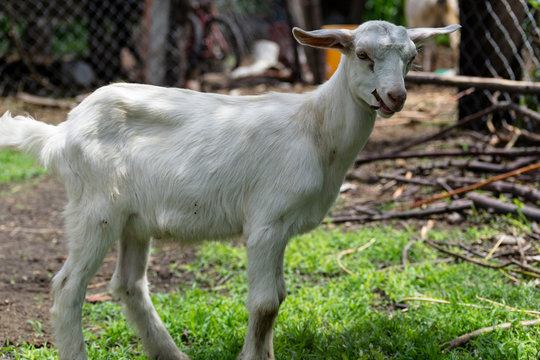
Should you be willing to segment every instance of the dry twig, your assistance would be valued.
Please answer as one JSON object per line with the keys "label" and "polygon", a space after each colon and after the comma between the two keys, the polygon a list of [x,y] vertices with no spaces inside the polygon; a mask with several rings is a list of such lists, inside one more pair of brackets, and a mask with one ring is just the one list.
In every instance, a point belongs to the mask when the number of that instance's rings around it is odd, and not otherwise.
{"label": "dry twig", "polygon": [[342,270],[343,269],[346,272],[351,275],[354,275],[354,273],[348,269],[342,264],[341,259],[344,255],[346,255],[357,252],[360,252],[364,250],[373,244],[376,240],[376,238],[372,238],[369,242],[358,248],[349,249],[341,251],[337,256],[337,260],[338,264]]}
{"label": "dry twig", "polygon": [[491,303],[495,305],[503,307],[508,310],[516,312],[521,312],[528,315],[536,317],[540,315],[540,311],[526,310],[518,309],[486,298],[481,297],[477,295],[474,296],[479,300]]}
{"label": "dry twig", "polygon": [[476,207],[481,208],[494,210],[496,213],[509,214],[518,214],[520,213],[527,218],[531,220],[540,221],[540,209],[524,205],[520,207],[514,204],[506,203],[493,198],[476,193],[470,193],[466,196],[472,200]]}
{"label": "dry twig", "polygon": [[516,170],[510,172],[495,176],[484,181],[457,189],[453,191],[446,193],[439,194],[430,198],[415,203],[409,208],[414,208],[451,196],[468,192],[481,188],[488,184],[514,176],[535,170],[540,168],[540,163],[536,163],[525,167],[520,168]]}
{"label": "dry twig", "polygon": [[413,158],[423,158],[468,156],[488,155],[505,157],[509,157],[536,156],[540,155],[540,147],[518,147],[520,148],[504,149],[499,148],[477,149],[475,148],[467,150],[452,149],[440,150],[429,150],[409,151],[378,154],[369,154],[363,155],[357,158],[354,164],[355,168],[365,163],[382,160],[404,159]]}
{"label": "dry twig", "polygon": [[415,218],[458,211],[468,209],[472,206],[472,202],[468,200],[460,200],[447,205],[447,204],[426,209],[399,211],[391,211],[380,214],[370,215],[344,216],[335,217],[331,219],[331,222],[335,224],[349,222],[359,222],[378,221],[399,218]]}
{"label": "dry twig", "polygon": [[481,266],[498,269],[506,267],[513,263],[509,261],[498,264],[494,264],[486,261],[480,260],[449,250],[430,240],[427,239],[423,241],[430,246],[444,253],[461,259],[467,261],[474,263]]}
{"label": "dry twig", "polygon": [[478,308],[485,309],[492,309],[492,307],[488,306],[465,303],[463,303],[459,302],[455,303],[445,300],[431,298],[417,297],[407,297],[402,300],[403,302],[412,301],[417,301],[428,302],[444,304],[453,304],[461,306]]}
{"label": "dry twig", "polygon": [[473,87],[476,89],[486,89],[496,91],[496,90],[510,93],[531,94],[540,94],[540,85],[538,82],[524,81],[519,81],[504,79],[455,75],[451,76],[439,75],[428,72],[410,72],[406,77],[406,82],[415,83],[429,83],[439,85],[459,87]]}
{"label": "dry twig", "polygon": [[[442,345],[448,345],[443,350],[443,352],[447,352],[452,350],[455,348],[463,345],[473,338],[483,333],[490,332],[497,329],[507,329],[511,328],[514,323],[510,322],[500,324],[488,327],[482,328],[466,334],[460,336]],[[540,318],[532,320],[522,321],[518,323],[521,326],[531,326],[540,323]]]}

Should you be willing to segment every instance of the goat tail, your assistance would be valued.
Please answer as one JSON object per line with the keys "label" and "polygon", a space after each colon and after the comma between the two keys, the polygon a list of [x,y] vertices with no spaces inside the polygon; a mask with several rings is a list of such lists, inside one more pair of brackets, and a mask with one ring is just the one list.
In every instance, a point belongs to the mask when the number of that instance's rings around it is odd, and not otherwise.
{"label": "goat tail", "polygon": [[48,166],[51,159],[52,146],[54,148],[54,137],[58,135],[58,127],[38,121],[29,116],[15,116],[14,118],[8,110],[0,118],[0,150],[11,149],[23,152],[39,159],[43,165]]}

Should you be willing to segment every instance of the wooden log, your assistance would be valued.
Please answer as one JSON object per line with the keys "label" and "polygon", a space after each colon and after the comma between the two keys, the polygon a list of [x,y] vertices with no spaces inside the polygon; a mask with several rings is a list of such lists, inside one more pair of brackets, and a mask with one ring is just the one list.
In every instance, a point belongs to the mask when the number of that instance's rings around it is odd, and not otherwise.
{"label": "wooden log", "polygon": [[480,149],[458,150],[453,149],[449,150],[427,151],[413,151],[396,153],[378,154],[370,154],[361,156],[355,161],[354,166],[357,167],[365,163],[381,160],[416,158],[420,158],[425,157],[429,158],[438,157],[474,156],[483,155],[488,155],[506,157],[514,157],[540,155],[540,147],[519,147],[521,148],[502,149],[498,148],[486,149]]}
{"label": "wooden log", "polygon": [[471,76],[454,75],[454,76],[437,75],[433,73],[425,72],[411,72],[406,76],[405,80],[407,83],[426,84],[431,84],[456,87],[473,87],[477,89],[485,89],[493,91],[502,91],[510,93],[529,94],[540,94],[540,82],[523,81],[519,81],[496,78],[490,78]]}
{"label": "wooden log", "polygon": [[[493,177],[475,184],[460,188],[450,192],[446,193],[439,194],[424,200],[417,202],[410,206],[411,209],[430,203],[434,201],[443,199],[447,197],[460,194],[469,192],[474,190],[479,189],[488,184],[511,177],[528,172],[535,170],[540,169],[540,163],[536,163],[528,166],[499,175]],[[538,217],[540,220],[540,211]],[[517,212],[517,206],[516,208],[516,214]]]}
{"label": "wooden log", "polygon": [[533,207],[523,205],[519,210],[517,205],[502,202],[493,198],[476,193],[471,192],[467,194],[467,197],[472,200],[475,205],[480,208],[489,209],[501,214],[516,214],[520,213],[527,218],[531,220],[540,221],[540,209]]}
{"label": "wooden log", "polygon": [[[500,193],[509,193],[526,199],[527,200],[535,202],[540,202],[540,191],[534,188],[526,186],[503,181],[497,181],[482,187],[486,190],[493,191]],[[483,180],[473,178],[455,177],[448,177],[446,180],[453,185],[461,187],[465,185],[477,183]]]}
{"label": "wooden log", "polygon": [[451,212],[460,211],[471,208],[472,202],[468,200],[461,200],[447,205],[439,206],[435,206],[427,209],[398,211],[391,211],[380,214],[373,215],[343,216],[331,218],[331,222],[335,224],[349,222],[359,222],[361,223],[371,221],[377,221],[401,218],[399,219],[412,218],[421,218],[430,215],[442,214]]}

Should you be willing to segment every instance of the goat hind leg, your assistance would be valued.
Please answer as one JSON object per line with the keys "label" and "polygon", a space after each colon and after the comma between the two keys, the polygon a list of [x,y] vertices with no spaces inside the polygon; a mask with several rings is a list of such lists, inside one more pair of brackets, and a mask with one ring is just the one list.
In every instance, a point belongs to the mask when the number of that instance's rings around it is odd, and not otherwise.
{"label": "goat hind leg", "polygon": [[[51,310],[51,321],[54,333],[55,345],[57,347],[60,360],[86,360],[86,352],[82,330],[81,318],[84,299],[87,286],[102,262],[112,243],[116,240],[113,231],[103,231],[97,226],[90,226],[86,223],[81,223],[76,226],[66,226],[66,235],[70,244],[68,257],[62,268],[54,278],[52,284],[52,290],[54,298],[54,304]],[[70,223],[69,219],[66,219],[66,224]]]}
{"label": "goat hind leg", "polygon": [[163,324],[152,303],[148,290],[146,273],[150,247],[150,241],[139,239],[135,236],[123,235],[120,243],[117,266],[113,278],[111,286],[115,295],[123,302],[126,315],[130,323],[135,326],[145,349],[151,359],[168,360],[189,360],[188,356],[180,352]]}

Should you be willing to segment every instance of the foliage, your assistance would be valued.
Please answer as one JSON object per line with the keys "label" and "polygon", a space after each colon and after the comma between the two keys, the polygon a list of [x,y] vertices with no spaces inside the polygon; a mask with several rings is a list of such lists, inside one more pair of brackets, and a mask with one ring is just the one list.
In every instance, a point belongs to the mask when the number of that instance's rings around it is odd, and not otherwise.
{"label": "foliage", "polygon": [[85,21],[75,21],[70,23],[66,22],[58,23],[54,28],[54,34],[55,34],[52,45],[52,51],[54,56],[59,56],[71,54],[72,55],[85,55],[88,53],[89,45],[89,38],[88,23]]}
{"label": "foliage", "polygon": [[370,20],[385,20],[391,22],[395,24],[404,25],[406,24],[404,13],[404,8],[405,0],[365,0],[365,21]]}
{"label": "foliage", "polygon": [[[287,250],[285,260],[289,295],[282,306],[275,328],[274,339],[276,358],[283,359],[508,359],[535,359],[540,351],[540,345],[536,340],[540,335],[540,326],[525,328],[516,326],[508,330],[493,331],[474,338],[466,346],[447,353],[441,352],[441,344],[465,333],[487,326],[530,319],[527,315],[497,306],[488,309],[459,306],[457,302],[490,305],[478,301],[476,295],[518,308],[536,310],[540,309],[540,297],[534,283],[525,281],[518,287],[494,269],[480,268],[469,263],[424,264],[403,269],[382,270],[382,266],[400,265],[402,248],[417,234],[414,229],[397,230],[390,226],[367,226],[357,231],[319,230],[293,239]],[[186,283],[174,293],[156,294],[153,299],[157,309],[181,350],[189,354],[193,359],[235,359],[241,348],[246,327],[247,313],[244,305],[247,293],[245,252],[242,247],[216,242],[208,242],[203,245],[194,263],[173,269],[196,279],[191,283]],[[145,359],[136,336],[125,322],[119,304],[108,302],[84,307],[84,329],[90,358],[127,359]],[[435,240],[471,241],[494,232],[492,226],[469,227],[464,231],[435,231],[429,235]],[[0,353],[16,359],[55,359],[55,349],[7,345]],[[408,253],[410,262],[432,261],[440,255],[420,242],[413,245]],[[453,304],[409,303],[409,311],[403,312],[394,305],[410,296],[424,296],[448,300]],[[338,265],[336,255],[341,251],[366,244],[372,237],[378,240],[363,252],[351,254],[341,260],[355,275],[346,274]]]}

